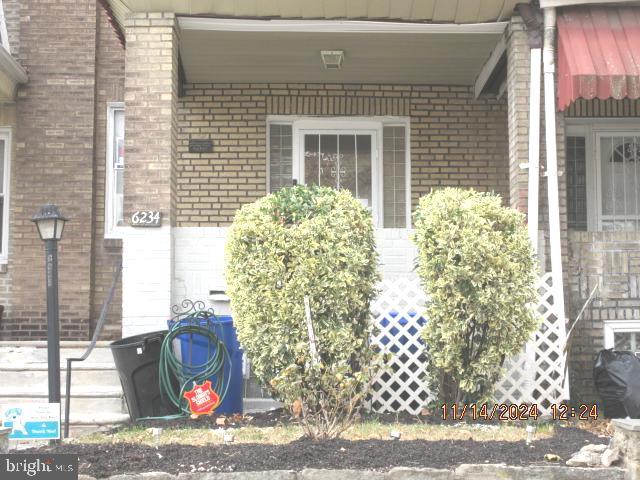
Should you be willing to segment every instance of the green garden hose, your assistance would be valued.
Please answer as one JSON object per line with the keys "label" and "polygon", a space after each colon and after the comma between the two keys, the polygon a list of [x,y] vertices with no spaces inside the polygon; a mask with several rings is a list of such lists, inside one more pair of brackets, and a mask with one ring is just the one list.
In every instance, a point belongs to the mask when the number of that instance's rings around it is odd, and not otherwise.
{"label": "green garden hose", "polygon": [[[159,383],[161,396],[180,410],[179,414],[160,417],[147,417],[157,419],[168,419],[186,416],[191,414],[183,394],[196,383],[201,383],[215,375],[215,381],[211,388],[219,395],[221,403],[226,396],[229,384],[229,379],[224,377],[226,373],[225,363],[231,372],[231,359],[225,343],[209,328],[196,324],[176,322],[165,337],[161,346],[159,372]],[[199,341],[207,340],[208,344],[208,359],[204,364],[194,365],[181,361],[175,354],[173,348],[174,340],[184,335],[200,337]],[[193,317],[194,320],[200,321],[202,317]],[[182,352],[183,357],[188,352]]]}

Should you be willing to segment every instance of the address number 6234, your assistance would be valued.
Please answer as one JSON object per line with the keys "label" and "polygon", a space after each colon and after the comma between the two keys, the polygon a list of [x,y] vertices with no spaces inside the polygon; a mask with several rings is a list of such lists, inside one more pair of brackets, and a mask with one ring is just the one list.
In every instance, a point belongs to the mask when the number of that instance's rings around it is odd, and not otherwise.
{"label": "address number 6234", "polygon": [[160,211],[140,210],[133,212],[131,218],[131,226],[148,227],[159,227],[161,223],[161,215]]}

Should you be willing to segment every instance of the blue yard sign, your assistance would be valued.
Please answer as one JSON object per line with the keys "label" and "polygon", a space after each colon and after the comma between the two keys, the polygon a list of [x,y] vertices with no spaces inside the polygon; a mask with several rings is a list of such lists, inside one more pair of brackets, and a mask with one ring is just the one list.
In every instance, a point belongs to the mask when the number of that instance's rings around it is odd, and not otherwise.
{"label": "blue yard sign", "polygon": [[0,407],[2,426],[12,429],[8,439],[19,440],[36,440],[60,439],[60,403],[22,403],[20,404],[4,404]]}

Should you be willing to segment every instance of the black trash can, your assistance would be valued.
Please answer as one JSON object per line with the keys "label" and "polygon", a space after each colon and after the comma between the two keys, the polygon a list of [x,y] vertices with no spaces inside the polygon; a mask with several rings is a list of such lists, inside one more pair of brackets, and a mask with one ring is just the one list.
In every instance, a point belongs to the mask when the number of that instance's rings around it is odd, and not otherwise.
{"label": "black trash can", "polygon": [[128,337],[111,343],[110,346],[122,386],[129,412],[130,417],[132,421],[145,417],[164,416],[179,413],[177,409],[169,402],[162,399],[159,386],[159,368],[161,345],[168,331],[164,330]]}

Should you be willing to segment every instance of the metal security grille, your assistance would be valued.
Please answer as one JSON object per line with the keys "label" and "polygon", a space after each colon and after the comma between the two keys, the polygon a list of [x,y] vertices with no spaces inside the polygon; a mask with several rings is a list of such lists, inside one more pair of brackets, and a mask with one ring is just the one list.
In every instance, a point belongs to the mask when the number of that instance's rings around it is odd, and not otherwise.
{"label": "metal security grille", "polygon": [[579,230],[587,230],[587,202],[586,179],[586,140],[584,136],[568,136],[566,139],[566,153],[567,157],[566,161],[567,175],[567,201],[568,225],[570,229]]}
{"label": "metal security grille", "polygon": [[597,143],[598,158],[597,167],[599,171],[598,179],[601,193],[601,228],[606,231],[637,231],[640,226],[640,164],[640,135],[606,134],[598,134]]}

